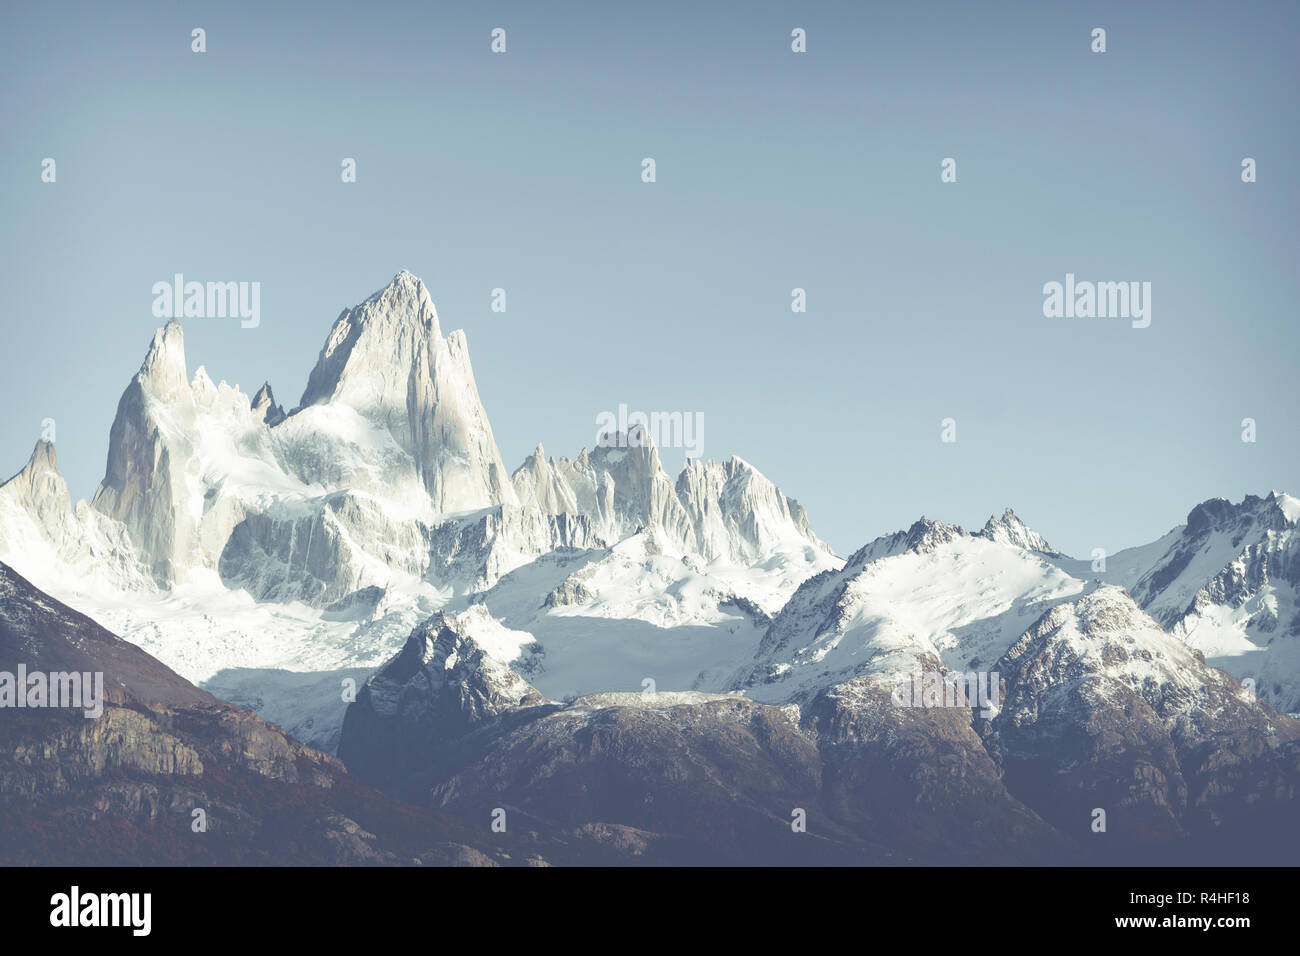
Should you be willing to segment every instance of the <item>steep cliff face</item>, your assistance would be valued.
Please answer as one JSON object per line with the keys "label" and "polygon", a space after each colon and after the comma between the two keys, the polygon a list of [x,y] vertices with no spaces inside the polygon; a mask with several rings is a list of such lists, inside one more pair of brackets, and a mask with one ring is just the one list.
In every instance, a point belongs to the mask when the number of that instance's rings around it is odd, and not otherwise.
{"label": "steep cliff face", "polygon": [[549,514],[584,514],[599,537],[609,545],[651,527],[678,552],[696,554],[706,562],[719,561],[742,565],[757,563],[781,555],[801,557],[807,553],[831,559],[830,549],[814,535],[803,508],[747,462],[735,456],[727,462],[688,460],[675,484],[662,466],[658,451],[648,433],[638,430],[631,434],[613,433],[589,455],[585,448],[576,459],[546,459],[540,444],[512,476],[519,502]]}
{"label": "steep cliff face", "polygon": [[354,309],[344,312],[334,324],[302,397],[299,408],[325,404],[342,404],[360,413],[377,426],[387,431],[410,458],[438,513],[461,512],[517,502],[477,391],[464,333],[458,330],[443,339],[435,307],[423,282],[404,270],[385,288]]}
{"label": "steep cliff face", "polygon": [[594,494],[584,495],[585,508],[581,506],[572,482],[554,459],[547,460],[543,446],[539,442],[534,451],[510,477],[519,502],[548,514],[561,514],[594,513]]}
{"label": "steep cliff face", "polygon": [[96,509],[124,524],[137,546],[146,556],[153,574],[161,585],[177,580],[195,561],[198,549],[198,523],[202,516],[202,492],[196,480],[195,403],[187,378],[182,329],[174,320],[156,333],[140,369],[121,397],[111,431],[105,476],[91,503]]}
{"label": "steep cliff face", "polygon": [[829,552],[829,548],[814,535],[803,508],[795,501],[787,497],[768,479],[746,461],[734,456],[726,463],[689,460],[678,479],[676,488],[690,521],[697,550],[708,559],[721,558],[740,563],[756,562],[781,551],[797,553],[801,550]]}
{"label": "steep cliff face", "polygon": [[[744,461],[688,465],[674,487],[647,435],[629,443],[625,435],[575,459],[548,459],[540,447],[508,478],[477,390],[463,333],[443,336],[429,291],[417,277],[404,271],[366,301],[340,315],[332,327],[297,408],[286,415],[265,383],[251,399],[199,369],[189,381],[182,331],[174,321],[157,332],[139,371],[121,398],[110,438],[108,467],[92,506],[125,528],[134,548],[161,588],[184,582],[194,569],[215,569],[228,586],[247,589],[259,599],[330,604],[357,590],[423,578],[461,590],[487,588],[512,569],[558,548],[608,547],[645,528],[656,528],[678,553],[744,566],[780,559],[792,578],[835,561],[812,532],[802,509]],[[40,507],[48,524],[67,504],[52,498]]]}
{"label": "steep cliff face", "polygon": [[188,382],[182,329],[174,320],[156,333],[141,367],[121,397],[111,431],[105,476],[91,502],[93,509],[125,528],[134,550],[161,588],[186,581],[194,569],[215,569],[231,532],[265,493],[265,485],[290,485],[280,479],[268,425],[278,415],[266,386],[260,393],[258,410],[237,387],[214,383],[201,365]]}
{"label": "steep cliff face", "polygon": [[[449,522],[442,539],[460,527],[459,513],[517,507],[517,498],[503,466],[478,394],[463,333],[442,336],[430,294],[419,279],[404,271],[363,303],[342,313],[329,334],[299,406],[286,416],[266,383],[250,399],[224,382],[215,385],[201,367],[189,382],[182,331],[174,321],[157,332],[140,369],[121,398],[111,434],[107,470],[92,507],[122,525],[159,587],[183,583],[194,569],[215,569],[230,587],[246,588],[262,600],[301,600],[323,606],[367,586],[387,587],[395,577],[418,579],[429,571],[436,530]],[[524,542],[502,541],[495,553],[536,554],[562,543],[530,532]],[[491,576],[486,567],[457,568],[470,582]],[[45,510],[57,511],[66,504],[51,502]]]}

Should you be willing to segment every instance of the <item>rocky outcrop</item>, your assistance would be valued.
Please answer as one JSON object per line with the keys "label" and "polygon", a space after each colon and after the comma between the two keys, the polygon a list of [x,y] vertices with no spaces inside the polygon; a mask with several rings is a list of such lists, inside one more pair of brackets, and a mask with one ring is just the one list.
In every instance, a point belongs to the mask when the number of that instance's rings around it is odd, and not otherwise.
{"label": "rocky outcrop", "polygon": [[1281,779],[1286,794],[1299,782],[1285,771],[1287,744],[1300,738],[1300,723],[1282,715],[1156,625],[1122,588],[1107,587],[1047,612],[1010,647],[996,665],[1006,687],[1002,710],[982,727],[987,744],[1003,766],[1011,789],[1065,832],[1089,835],[1095,809],[1105,810],[1107,829],[1122,844],[1166,842],[1244,819],[1247,808],[1280,810],[1275,787]]}
{"label": "rocky outcrop", "polygon": [[547,514],[584,514],[598,537],[607,546],[652,527],[678,552],[697,554],[707,561],[720,560],[742,565],[755,563],[781,553],[800,555],[807,550],[829,558],[831,550],[813,534],[804,509],[748,463],[735,456],[727,462],[687,460],[675,484],[663,468],[656,447],[648,434],[638,429],[631,434],[613,433],[589,455],[585,448],[576,459],[546,459],[540,445],[512,476],[520,502]]}
{"label": "rocky outcrop", "polygon": [[786,496],[769,480],[744,460],[734,456],[726,463],[688,459],[675,487],[691,524],[695,551],[709,559],[721,558],[738,563],[755,562],[783,550],[797,553],[802,549],[813,549],[829,552],[829,548],[814,535],[802,506]]}
{"label": "rocky outcrop", "polygon": [[272,426],[276,425],[285,418],[284,409],[276,403],[269,382],[262,385],[254,395],[251,401],[251,415],[254,422]]}
{"label": "rocky outcrop", "polygon": [[511,571],[543,555],[563,549],[602,547],[605,540],[594,528],[590,517],[579,514],[549,514],[537,509],[505,505],[442,522],[432,530],[428,550],[429,568],[426,576],[432,581],[456,581],[467,591],[480,591],[490,587]]}
{"label": "rocky outcrop", "polygon": [[1054,550],[1040,534],[1025,524],[1014,512],[1011,508],[1007,508],[1001,517],[990,516],[984,528],[978,534],[995,542],[1060,558],[1060,553]]}
{"label": "rocky outcrop", "polygon": [[198,520],[202,512],[202,493],[188,478],[195,451],[193,430],[195,414],[194,398],[187,380],[182,329],[173,320],[157,332],[140,369],[120,399],[110,435],[106,474],[91,503],[97,510],[124,524],[138,548],[146,555],[154,577],[161,585],[175,581],[193,563],[198,546]]}
{"label": "rocky outcrop", "polygon": [[436,778],[455,757],[449,745],[497,721],[503,715],[547,705],[549,701],[508,666],[485,651],[471,635],[475,628],[491,624],[485,608],[476,605],[458,619],[439,613],[416,627],[398,654],[364,684],[346,714],[338,754],[352,772],[375,785],[400,792],[412,790],[411,774]]}
{"label": "rocky outcrop", "polygon": [[187,682],[140,650],[32,587],[6,565],[0,563],[0,673],[99,672],[103,677],[105,703],[100,714],[88,717],[80,707],[4,707],[0,721],[0,861],[6,865],[64,865],[397,864],[490,865],[539,859],[551,849],[525,837],[495,834],[446,815],[403,806],[351,780],[337,760],[305,746],[249,712],[222,703]]}

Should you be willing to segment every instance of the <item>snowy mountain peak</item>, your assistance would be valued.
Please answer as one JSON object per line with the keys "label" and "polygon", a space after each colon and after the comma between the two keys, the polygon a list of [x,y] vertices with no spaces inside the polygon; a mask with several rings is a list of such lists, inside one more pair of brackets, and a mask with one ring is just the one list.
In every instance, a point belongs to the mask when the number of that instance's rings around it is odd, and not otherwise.
{"label": "snowy mountain peak", "polygon": [[1274,503],[1279,509],[1288,523],[1293,525],[1300,524],[1300,500],[1287,494],[1271,491],[1268,500]]}
{"label": "snowy mountain peak", "polygon": [[1191,509],[1186,522],[1155,542],[1115,554],[1105,579],[1128,587],[1137,603],[1163,627],[1204,654],[1209,661],[1239,676],[1257,679],[1261,696],[1287,711],[1300,710],[1300,682],[1297,678],[1297,638],[1300,634],[1300,536],[1296,532],[1300,508],[1293,497],[1274,492],[1263,498],[1249,494],[1237,505],[1223,498],[1208,499]]}
{"label": "snowy mountain peak", "polygon": [[1171,638],[1160,630],[1137,605],[1124,587],[1110,585],[1100,587],[1074,601],[1057,604],[1045,613],[1008,651],[1008,657],[1017,657],[1025,645],[1060,631],[1065,624],[1073,624],[1072,636],[1084,637],[1112,635],[1131,644],[1136,638],[1136,632],[1160,632],[1160,642],[1171,642]]}
{"label": "snowy mountain peak", "polygon": [[423,282],[409,272],[401,272],[387,285],[358,306],[341,314],[331,329],[294,415],[315,405],[342,406],[363,416],[374,427],[389,434],[401,451],[410,456],[436,510],[444,513],[476,510],[494,505],[517,503],[477,389],[463,331],[442,337],[435,307]]}
{"label": "snowy mountain peak", "polygon": [[451,740],[516,708],[544,704],[547,700],[504,662],[518,657],[523,647],[532,642],[530,634],[508,630],[493,620],[480,605],[456,616],[439,612],[414,628],[401,651],[366,681],[346,715],[339,755],[351,772],[367,775],[397,754],[405,756],[436,743]]}
{"label": "snowy mountain peak", "polygon": [[1001,517],[991,516],[983,529],[972,536],[959,526],[951,525],[923,516],[905,530],[873,540],[850,557],[846,566],[860,568],[880,558],[909,552],[927,554],[957,540],[981,539],[1005,546],[1013,547],[1050,556],[1059,556],[1040,535],[1022,522],[1012,509],[1007,508]]}
{"label": "snowy mountain peak", "polygon": [[1055,556],[1059,555],[1041,535],[1029,527],[1008,506],[1000,518],[991,516],[979,535],[995,542]]}
{"label": "snowy mountain peak", "polygon": [[580,509],[571,486],[559,469],[559,464],[552,461],[548,462],[542,444],[538,443],[534,451],[511,476],[512,485],[521,505],[535,507],[545,514],[553,515],[577,513]]}
{"label": "snowy mountain peak", "polygon": [[27,564],[29,573],[38,578],[57,580],[60,567],[68,568],[78,582],[102,581],[129,591],[147,587],[145,572],[135,558],[125,528],[79,501],[74,511],[65,481],[60,473],[53,443],[39,440],[24,468],[0,486],[0,554],[20,558]]}
{"label": "snowy mountain peak", "polygon": [[1005,717],[1022,722],[1039,718],[1038,710],[1053,697],[1058,705],[1075,695],[1088,711],[1095,711],[1102,700],[1123,705],[1135,695],[1181,736],[1195,738],[1199,725],[1242,720],[1242,715],[1227,716],[1226,708],[1231,707],[1271,725],[1272,717],[1251,695],[1242,695],[1239,684],[1224,672],[1206,665],[1201,655],[1161,627],[1140,608],[1125,588],[1106,585],[1073,601],[1055,605],[1012,644],[997,665],[1013,689]]}
{"label": "snowy mountain peak", "polygon": [[646,473],[663,472],[656,446],[646,430],[633,427],[627,432],[621,431],[606,433],[601,436],[589,459],[596,467],[604,467],[612,470],[617,467],[629,467],[622,464],[630,460],[634,464],[630,466]]}
{"label": "snowy mountain peak", "polygon": [[928,553],[966,534],[961,528],[928,518],[923,515],[905,531],[897,532],[893,535],[879,538],[864,547],[850,560],[850,564],[856,565],[878,557],[906,552]]}
{"label": "snowy mountain peak", "polygon": [[1238,505],[1224,498],[1211,498],[1197,505],[1188,514],[1184,533],[1190,536],[1202,536],[1217,532],[1244,532],[1253,526],[1280,531],[1290,525],[1294,525],[1300,514],[1300,503],[1288,495],[1271,492],[1265,499],[1248,493]]}
{"label": "snowy mountain peak", "polygon": [[783,551],[790,553],[808,547],[829,556],[831,550],[813,534],[804,509],[798,502],[784,495],[776,485],[744,459],[734,456],[724,464],[712,461],[688,461],[677,479],[676,492],[691,523],[700,553],[708,557],[725,556],[746,561],[756,560],[758,556]]}
{"label": "snowy mountain peak", "polygon": [[746,461],[736,456],[724,462],[687,459],[675,484],[664,469],[652,438],[641,429],[603,434],[593,453],[583,449],[576,459],[547,459],[540,445],[511,476],[520,503],[549,515],[579,515],[588,518],[595,540],[610,545],[645,531],[657,543],[658,553],[673,553],[679,558],[691,555],[729,565],[764,564],[786,584],[803,569],[810,573],[840,562],[812,531],[804,509]]}
{"label": "snowy mountain peak", "polygon": [[190,384],[191,391],[197,393],[216,393],[217,387],[209,375],[204,365],[200,365],[197,369]]}
{"label": "snowy mountain peak", "polygon": [[58,473],[57,456],[54,443],[41,438],[36,443],[27,463],[20,473],[35,473],[46,470]]}
{"label": "snowy mountain peak", "polygon": [[964,534],[961,528],[928,518],[923,515],[907,531],[906,544],[907,550],[929,551]]}
{"label": "snowy mountain peak", "polygon": [[137,375],[137,380],[150,395],[165,401],[189,400],[190,390],[186,369],[183,332],[180,324],[172,318],[164,327],[157,330]]}
{"label": "snowy mountain peak", "polygon": [[406,398],[406,373],[428,357],[425,353],[436,339],[445,350],[434,304],[423,282],[405,270],[397,274],[391,282],[351,310],[345,310],[334,323],[309,378],[299,407],[340,399],[362,412],[401,403]]}
{"label": "snowy mountain peak", "polygon": [[42,439],[37,442],[25,466],[15,475],[0,485],[0,492],[25,509],[38,521],[57,520],[70,511],[70,501],[66,484],[59,470],[54,444]]}

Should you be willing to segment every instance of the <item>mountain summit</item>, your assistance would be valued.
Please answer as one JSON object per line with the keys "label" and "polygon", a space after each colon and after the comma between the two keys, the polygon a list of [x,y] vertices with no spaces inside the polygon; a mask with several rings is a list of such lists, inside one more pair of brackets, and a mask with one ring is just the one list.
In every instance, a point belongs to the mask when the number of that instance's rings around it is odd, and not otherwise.
{"label": "mountain summit", "polygon": [[422,280],[403,269],[387,286],[356,307],[341,314],[334,324],[307,383],[299,407],[339,403],[349,406],[389,432],[410,458],[439,512],[467,511],[517,501],[476,387],[464,332],[457,330],[443,339],[435,306]]}
{"label": "mountain summit", "polygon": [[[548,458],[540,446],[512,475],[506,471],[476,385],[463,332],[444,335],[430,292],[419,278],[405,271],[333,322],[298,405],[286,414],[266,383],[249,395],[188,365],[182,328],[173,320],[154,333],[143,361],[121,396],[111,431],[105,475],[82,522],[56,520],[71,509],[56,470],[35,462],[28,474],[53,472],[35,502],[26,478],[11,485],[0,521],[0,550],[58,594],[70,595],[105,578],[97,568],[113,568],[111,587],[168,591],[195,584],[216,603],[243,589],[257,602],[299,603],[331,616],[375,611],[389,592],[405,607],[437,608],[451,596],[484,591],[512,572],[551,554],[583,553],[593,568],[564,567],[531,603],[537,611],[552,590],[575,594],[605,588],[609,614],[631,613],[641,620],[715,620],[734,599],[773,614],[803,579],[839,561],[813,533],[803,510],[747,462],[691,462],[674,483],[650,443],[631,449],[601,447],[573,458]],[[191,640],[158,652],[195,679],[203,679],[214,658],[193,652]],[[633,587],[640,551],[659,568],[665,591],[642,602]],[[71,574],[64,563],[89,551],[97,559]],[[124,634],[153,624],[134,617],[120,622]],[[32,567],[36,550],[20,541],[44,542],[40,568]],[[614,547],[634,536],[638,541],[613,554]]]}

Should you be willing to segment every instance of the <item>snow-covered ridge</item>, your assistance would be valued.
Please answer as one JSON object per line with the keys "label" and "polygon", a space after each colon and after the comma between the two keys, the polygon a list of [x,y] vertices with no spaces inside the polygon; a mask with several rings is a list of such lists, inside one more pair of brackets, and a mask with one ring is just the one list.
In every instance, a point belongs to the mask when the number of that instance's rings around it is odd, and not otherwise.
{"label": "snow-covered ridge", "polygon": [[[576,458],[547,459],[541,448],[508,476],[478,393],[463,332],[444,335],[428,289],[406,271],[333,322],[299,404],[286,414],[266,382],[250,397],[199,367],[190,375],[182,327],[173,320],[154,334],[139,369],[121,396],[110,436],[105,476],[91,503],[72,508],[50,447],[39,446],[28,466],[0,490],[0,555],[42,587],[91,613],[193,679],[238,697],[325,747],[336,734],[342,706],[303,702],[327,678],[297,679],[293,674],[344,676],[388,657],[417,621],[454,600],[463,611],[477,594],[552,554],[585,554],[596,599],[587,605],[594,618],[656,628],[731,626],[776,612],[803,578],[840,562],[813,533],[803,509],[745,461],[691,462],[675,483],[664,471],[655,448],[581,450]],[[636,584],[645,561],[619,545],[640,535],[657,542],[654,594]],[[548,673],[585,683],[585,669],[566,667],[563,647],[552,646]],[[539,612],[558,580],[538,593],[510,597]],[[563,600],[547,607],[557,620],[584,610]],[[670,672],[686,674],[693,664],[688,653]],[[715,652],[690,674],[718,666]]]}
{"label": "snow-covered ridge", "polygon": [[935,661],[960,671],[985,670],[1046,608],[1081,594],[1088,585],[1054,565],[1045,554],[1013,542],[1040,543],[1042,538],[1021,524],[1016,535],[990,533],[969,534],[957,527],[922,518],[905,531],[876,539],[849,558],[843,568],[815,576],[801,585],[767,630],[754,661],[732,674],[731,687],[748,688],[751,696],[764,701],[805,700],[828,687],[868,674],[891,678]]}
{"label": "snow-covered ridge", "polygon": [[548,457],[540,444],[511,475],[505,472],[473,376],[463,333],[443,334],[430,294],[418,277],[404,273],[334,321],[298,407],[286,414],[266,382],[251,397],[199,368],[189,375],[182,328],[174,321],[157,331],[117,407],[103,482],[91,503],[71,504],[51,445],[38,444],[27,465],[0,489],[0,556],[41,587],[96,616],[188,677],[254,707],[307,739],[331,747],[344,710],[333,685],[388,660],[431,613],[474,614],[465,629],[525,636],[512,647],[481,641],[488,657],[521,673],[551,699],[606,692],[637,692],[648,677],[663,691],[746,691],[763,701],[805,700],[844,681],[913,668],[920,659],[962,670],[987,670],[1042,613],[1109,584],[1121,584],[1169,633],[1237,676],[1256,679],[1261,697],[1300,710],[1300,625],[1295,531],[1300,502],[1283,494],[1198,504],[1185,525],[1154,544],[1112,556],[1103,573],[1060,554],[1008,508],[974,534],[926,517],[841,561],[813,532],[803,509],[745,460],[688,461],[675,480],[665,472],[653,443],[610,441],[572,457]]}
{"label": "snow-covered ridge", "polygon": [[1108,560],[1108,570],[1095,576],[1128,588],[1138,603],[1163,627],[1236,677],[1255,679],[1259,694],[1286,712],[1300,711],[1300,536],[1297,532],[1300,501],[1286,494],[1275,492],[1263,497],[1248,495],[1237,505],[1219,497],[1205,501],[1190,510],[1186,522],[1152,544],[1117,553]]}

